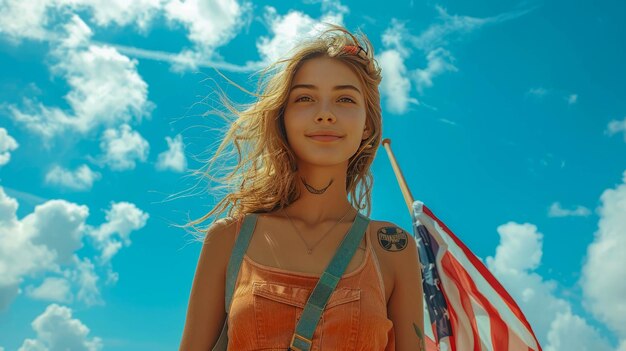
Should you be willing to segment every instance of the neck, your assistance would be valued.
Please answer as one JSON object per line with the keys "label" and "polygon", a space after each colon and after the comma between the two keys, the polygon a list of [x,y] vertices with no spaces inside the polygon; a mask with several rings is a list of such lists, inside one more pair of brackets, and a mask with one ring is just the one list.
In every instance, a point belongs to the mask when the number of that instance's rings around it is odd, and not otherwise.
{"label": "neck", "polygon": [[336,222],[340,220],[349,209],[355,214],[348,213],[343,222],[347,222],[353,220],[357,212],[347,198],[346,183],[347,164],[325,167],[319,167],[309,168],[304,165],[299,165],[296,181],[300,191],[300,197],[283,210],[294,220],[298,220],[306,226],[313,227],[325,222]]}

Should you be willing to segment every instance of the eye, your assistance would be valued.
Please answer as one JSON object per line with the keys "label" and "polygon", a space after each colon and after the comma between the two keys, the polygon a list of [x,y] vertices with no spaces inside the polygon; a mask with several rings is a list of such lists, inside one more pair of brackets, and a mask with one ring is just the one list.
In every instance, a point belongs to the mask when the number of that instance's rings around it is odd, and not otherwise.
{"label": "eye", "polygon": [[351,98],[347,97],[343,97],[338,100],[344,100],[344,99],[348,100],[348,102],[354,103],[355,101]]}
{"label": "eye", "polygon": [[298,98],[294,101],[297,102],[301,101],[303,98],[304,98],[312,100],[310,97],[306,96],[302,96]]}

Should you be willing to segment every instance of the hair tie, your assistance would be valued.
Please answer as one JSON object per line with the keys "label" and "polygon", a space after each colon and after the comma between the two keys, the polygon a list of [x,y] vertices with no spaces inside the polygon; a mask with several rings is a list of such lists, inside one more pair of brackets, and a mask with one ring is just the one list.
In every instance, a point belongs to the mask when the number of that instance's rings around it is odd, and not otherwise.
{"label": "hair tie", "polygon": [[353,55],[356,55],[365,60],[368,60],[367,53],[364,48],[359,45],[345,45],[343,48],[343,52]]}

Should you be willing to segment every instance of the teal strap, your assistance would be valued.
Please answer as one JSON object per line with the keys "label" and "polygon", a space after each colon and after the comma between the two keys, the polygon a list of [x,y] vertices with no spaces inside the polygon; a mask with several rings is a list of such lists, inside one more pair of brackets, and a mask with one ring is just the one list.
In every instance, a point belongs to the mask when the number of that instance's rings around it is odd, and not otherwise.
{"label": "teal strap", "polygon": [[245,216],[231,255],[228,265],[226,275],[225,300],[225,308],[227,315],[229,312],[232,299],[235,285],[239,272],[242,260],[247,249],[257,221],[257,213],[250,213]]}
{"label": "teal strap", "polygon": [[312,339],[315,330],[327,303],[331,295],[346,269],[362,239],[370,219],[357,212],[357,216],[349,232],[345,237],[326,270],[322,275],[309,298],[300,318],[291,342],[290,350],[299,351],[307,351],[311,349]]}

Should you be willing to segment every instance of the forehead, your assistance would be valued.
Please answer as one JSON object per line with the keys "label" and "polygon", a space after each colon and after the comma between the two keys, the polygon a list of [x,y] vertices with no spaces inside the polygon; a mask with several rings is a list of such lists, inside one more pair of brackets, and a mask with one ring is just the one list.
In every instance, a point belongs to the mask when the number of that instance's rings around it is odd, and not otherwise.
{"label": "forehead", "polygon": [[357,74],[345,63],[337,59],[325,57],[319,57],[305,60],[295,74],[293,79],[292,86],[298,84],[313,84],[321,87],[351,84],[357,87],[362,91],[361,83]]}

